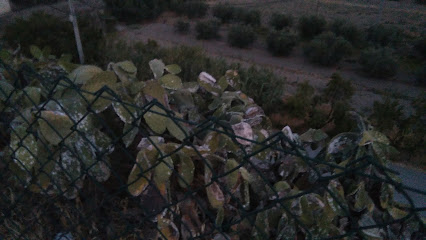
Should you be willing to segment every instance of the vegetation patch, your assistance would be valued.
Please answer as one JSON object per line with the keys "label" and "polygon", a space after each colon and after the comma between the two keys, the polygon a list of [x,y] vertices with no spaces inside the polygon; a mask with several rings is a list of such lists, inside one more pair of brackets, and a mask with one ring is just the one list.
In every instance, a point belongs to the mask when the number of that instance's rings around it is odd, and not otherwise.
{"label": "vegetation patch", "polygon": [[365,73],[372,77],[381,78],[389,78],[394,76],[397,74],[398,64],[396,60],[393,55],[392,50],[388,48],[370,48],[363,51],[360,56],[359,61]]}
{"label": "vegetation patch", "polygon": [[299,33],[302,38],[305,39],[309,40],[320,34],[327,29],[326,28],[327,23],[324,17],[320,16],[302,16],[299,20],[298,25]]}
{"label": "vegetation patch", "polygon": [[[71,54],[74,60],[78,60],[78,55],[76,46],[73,28],[71,23],[55,16],[40,12],[35,12],[27,19],[18,19],[13,23],[7,26],[3,35],[2,38],[9,46],[16,48],[19,46],[24,54],[28,56],[30,55],[30,46],[33,45],[41,46],[42,48],[46,47],[51,54],[57,57],[63,54]],[[90,23],[90,19],[86,18],[79,19],[81,36],[81,40],[83,44],[83,48],[87,62],[97,62],[101,57],[103,47],[105,43],[103,39],[102,31]]]}
{"label": "vegetation patch", "polygon": [[197,35],[197,39],[204,39],[206,40],[211,39],[215,39],[220,37],[218,32],[219,32],[220,27],[220,23],[219,21],[214,19],[215,20],[207,20],[201,21],[197,23],[195,28]]}
{"label": "vegetation patch", "polygon": [[243,25],[235,25],[230,28],[230,29],[228,33],[228,42],[231,46],[241,48],[246,48],[250,46],[256,39],[256,34],[254,30],[251,26]]}
{"label": "vegetation patch", "polygon": [[267,38],[267,45],[269,52],[270,52],[275,56],[286,56],[290,54],[295,46],[296,46],[298,42],[298,38],[294,33],[287,31],[284,30],[280,31],[274,31],[269,34]]}
{"label": "vegetation patch", "polygon": [[241,78],[241,89],[245,92],[257,102],[261,104],[266,113],[271,113],[280,111],[279,107],[282,103],[282,98],[284,91],[285,82],[285,78],[281,78],[277,76],[271,71],[263,68],[258,68],[253,66],[247,69],[237,68]]}
{"label": "vegetation patch", "polygon": [[221,20],[222,23],[228,23],[234,20],[235,18],[236,12],[236,8],[228,3],[220,3],[216,5],[212,8],[213,16]]}
{"label": "vegetation patch", "polygon": [[354,24],[342,19],[338,19],[334,21],[333,21],[330,26],[330,30],[337,36],[341,36],[351,43],[353,46],[358,47],[362,47],[365,43],[365,39],[364,32],[362,31],[356,26]]}
{"label": "vegetation patch", "polygon": [[405,158],[400,158],[396,157],[392,159],[395,161],[403,161],[401,162],[409,161],[418,167],[425,169],[426,167],[426,162],[424,158],[425,151],[422,146],[426,143],[424,137],[426,133],[426,129],[424,125],[426,100],[423,95],[414,100],[412,104],[414,108],[414,113],[407,117],[403,112],[403,107],[395,100],[391,100],[388,96],[381,101],[375,101],[373,107],[373,112],[370,117],[372,123],[379,130],[386,134],[394,146],[405,155],[409,156]]}
{"label": "vegetation patch", "polygon": [[293,23],[293,17],[290,15],[283,14],[279,13],[273,13],[269,21],[269,25],[278,31],[285,29],[283,28],[288,28],[292,27]]}
{"label": "vegetation patch", "polygon": [[191,19],[194,18],[200,18],[204,17],[207,13],[209,9],[209,6],[205,1],[201,0],[190,0],[192,1],[188,1],[177,3],[171,8],[173,10],[179,14],[184,15]]}
{"label": "vegetation patch", "polygon": [[258,10],[253,9],[237,8],[235,12],[235,16],[234,19],[238,22],[240,22],[247,25],[255,26],[259,26],[261,23],[261,12]]}
{"label": "vegetation patch", "polygon": [[330,32],[326,32],[321,34],[316,37],[304,47],[304,53],[308,58],[311,62],[326,66],[330,66],[335,64],[339,62],[343,57],[348,56],[352,53],[352,45],[346,40],[342,37],[337,37],[334,33]]}
{"label": "vegetation patch", "polygon": [[395,47],[400,46],[404,38],[402,31],[396,27],[379,24],[380,25],[374,25],[370,27],[367,31],[367,40],[369,41],[376,46],[387,47],[385,46],[391,47]]}
{"label": "vegetation patch", "polygon": [[128,24],[139,23],[144,20],[153,19],[157,17],[164,11],[169,8],[170,0],[158,0],[154,1],[150,0],[142,0],[138,1],[128,0],[105,0],[106,12],[117,18],[120,21],[124,22]]}

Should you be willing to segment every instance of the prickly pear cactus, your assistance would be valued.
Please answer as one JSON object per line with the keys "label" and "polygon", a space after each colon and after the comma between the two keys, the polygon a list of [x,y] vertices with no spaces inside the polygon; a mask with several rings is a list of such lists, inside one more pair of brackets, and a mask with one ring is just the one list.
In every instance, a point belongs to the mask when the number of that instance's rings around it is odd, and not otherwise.
{"label": "prickly pear cactus", "polygon": [[[289,126],[279,131],[273,131],[271,124],[261,108],[248,96],[241,92],[238,72],[230,70],[218,79],[204,71],[192,82],[183,82],[179,76],[182,69],[176,64],[166,65],[162,60],[154,59],[149,63],[154,79],[137,79],[137,69],[131,61],[110,63],[105,71],[95,66],[71,66],[60,60],[56,66],[67,72],[68,78],[56,83],[35,80],[28,86],[18,87],[2,72],[0,99],[5,112],[12,112],[19,108],[19,113],[11,123],[10,148],[14,174],[25,187],[40,194],[62,195],[70,199],[77,198],[87,181],[108,182],[113,171],[120,170],[127,182],[127,191],[130,199],[152,199],[154,187],[164,205],[170,207],[157,212],[154,221],[159,233],[151,238],[184,239],[194,237],[220,239],[313,239],[346,236],[341,239],[388,239],[405,238],[421,228],[408,207],[395,202],[392,197],[396,187],[390,183],[398,180],[393,174],[386,171],[387,158],[394,150],[384,135],[372,129],[358,116],[360,129],[356,132],[342,133],[332,138],[320,130],[312,129],[300,135],[293,133]],[[134,153],[134,160],[128,168],[119,165],[118,147]],[[36,61],[46,61],[45,54],[34,47],[32,51]],[[380,227],[374,225],[393,220],[396,225]],[[113,123],[114,129],[109,132],[106,128],[104,123]],[[124,169],[112,169],[114,165]],[[10,107],[12,99],[16,104]]]}

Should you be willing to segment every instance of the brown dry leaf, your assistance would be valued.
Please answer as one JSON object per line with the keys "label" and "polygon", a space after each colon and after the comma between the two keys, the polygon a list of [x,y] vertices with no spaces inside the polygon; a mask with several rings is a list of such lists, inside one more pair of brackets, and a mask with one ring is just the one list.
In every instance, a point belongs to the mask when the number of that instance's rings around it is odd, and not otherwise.
{"label": "brown dry leaf", "polygon": [[180,236],[179,230],[178,229],[176,225],[169,219],[168,219],[164,216],[161,215],[163,214],[161,214],[157,215],[157,217],[159,230],[162,231],[158,233],[158,238],[169,240],[178,240]]}
{"label": "brown dry leaf", "polygon": [[196,225],[190,216],[190,215],[185,214],[187,215],[183,215],[182,218],[181,231],[182,239],[189,239],[189,238],[197,236],[199,233],[197,229],[199,229],[198,225]]}
{"label": "brown dry leaf", "polygon": [[198,212],[198,207],[194,200],[190,199],[188,199],[180,203],[180,207],[182,215],[181,233],[182,239],[189,239],[190,237],[194,237],[198,236],[201,232],[201,226],[202,226],[197,210]]}
{"label": "brown dry leaf", "polygon": [[128,184],[130,184],[128,187],[128,191],[134,196],[139,196],[146,188],[149,184],[149,180],[151,177],[151,172],[144,173],[142,177],[141,174],[141,169],[139,165],[135,164],[128,178]]}
{"label": "brown dry leaf", "polygon": [[161,194],[161,195],[165,197],[167,193],[167,188],[166,183],[158,184],[157,182],[156,186],[158,190]]}

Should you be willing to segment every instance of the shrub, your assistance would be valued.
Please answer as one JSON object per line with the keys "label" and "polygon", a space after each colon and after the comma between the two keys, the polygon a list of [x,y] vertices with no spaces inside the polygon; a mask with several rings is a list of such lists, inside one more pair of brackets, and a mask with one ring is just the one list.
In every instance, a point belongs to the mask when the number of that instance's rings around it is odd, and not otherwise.
{"label": "shrub", "polygon": [[165,62],[178,62],[182,69],[182,72],[179,74],[184,82],[194,81],[197,79],[199,74],[203,71],[207,71],[213,76],[218,77],[222,75],[225,71],[229,69],[225,61],[221,59],[211,58],[207,57],[203,50],[201,48],[197,48],[184,46],[175,47],[166,49],[162,58]]}
{"label": "shrub", "polygon": [[182,46],[167,48],[160,48],[156,42],[151,40],[146,43],[139,42],[130,46],[126,42],[122,41],[110,43],[107,47],[104,55],[105,59],[102,61],[102,65],[107,65],[110,61],[119,62],[128,59],[134,62],[138,70],[138,79],[148,79],[152,78],[152,73],[148,64],[151,59],[162,59],[166,62],[179,62],[183,72],[179,74],[185,82],[196,80],[202,71],[207,71],[212,75],[217,77],[222,75],[229,68],[225,61],[221,59],[211,58],[207,57],[201,48]]}
{"label": "shrub", "polygon": [[333,136],[338,134],[342,132],[353,132],[356,128],[357,130],[357,123],[353,117],[349,114],[351,107],[349,103],[345,101],[338,101],[333,104],[332,108],[333,112],[332,115],[333,121],[335,128],[328,132],[328,133]]}
{"label": "shrub", "polygon": [[287,27],[291,27],[293,23],[293,17],[289,15],[277,13],[273,13],[268,24],[276,30],[281,30]]}
{"label": "shrub", "polygon": [[322,100],[327,103],[331,104],[331,119],[334,124],[334,128],[327,132],[334,135],[345,131],[351,131],[356,125],[354,119],[350,117],[348,113],[351,109],[350,104],[350,100],[354,93],[354,89],[350,81],[342,78],[340,74],[336,73],[332,73],[331,80],[327,83],[327,87],[323,90],[322,95]]}
{"label": "shrub", "polygon": [[317,35],[321,34],[326,28],[327,23],[324,17],[320,16],[304,16],[299,19],[299,28],[300,36],[304,39],[311,39]]}
{"label": "shrub", "polygon": [[232,26],[228,33],[228,41],[230,45],[234,47],[245,48],[251,45],[256,39],[256,35],[252,27],[251,26],[241,25],[235,25],[233,26]]}
{"label": "shrub", "polygon": [[334,73],[331,78],[326,87],[319,95],[315,93],[315,88],[306,81],[298,84],[297,89],[295,94],[286,98],[284,105],[285,112],[289,114],[292,117],[298,119],[299,125],[298,127],[302,129],[309,128],[313,128],[317,129],[324,128],[332,136],[341,133],[341,131],[351,131],[354,125],[354,121],[352,120],[347,112],[351,110],[349,101],[354,93],[354,90],[350,82],[343,79],[338,73]]}
{"label": "shrub", "polygon": [[228,23],[232,21],[235,17],[236,12],[236,8],[227,3],[219,3],[213,7],[213,16],[221,20],[222,23]]}
{"label": "shrub", "polygon": [[174,27],[176,32],[184,34],[187,34],[190,30],[190,23],[182,20],[179,20],[175,23]]}
{"label": "shrub", "polygon": [[426,162],[424,156],[425,152],[424,148],[426,141],[425,137],[426,135],[426,128],[425,124],[426,116],[426,96],[423,94],[414,99],[411,104],[415,111],[412,115],[402,121],[401,134],[398,145],[403,149],[408,151],[410,155],[411,159],[409,160],[416,160],[411,157],[415,157],[415,155],[420,155],[419,163],[423,168],[426,166]]}
{"label": "shrub", "polygon": [[138,79],[151,79],[151,71],[148,64],[150,60],[157,58],[162,58],[166,53],[165,49],[160,48],[158,44],[155,41],[149,40],[147,43],[140,42],[130,45],[125,41],[107,41],[107,45],[104,52],[102,61],[100,61],[101,65],[107,66],[111,61],[115,62],[119,62],[127,60],[131,60],[136,66],[138,70],[137,75]]}
{"label": "shrub", "polygon": [[285,104],[285,108],[286,110],[291,116],[304,119],[311,111],[312,106],[314,102],[313,100],[315,91],[315,89],[306,81],[302,83],[299,83],[296,92],[293,96],[290,96],[287,100]]}
{"label": "shrub", "polygon": [[285,56],[289,55],[294,47],[296,46],[297,42],[297,36],[294,34],[290,32],[286,31],[273,31],[275,32],[271,32],[267,38],[267,43],[268,49],[273,55],[278,56]]}
{"label": "shrub", "polygon": [[329,118],[329,114],[316,108],[313,108],[309,114],[309,118],[307,120],[307,124],[310,128],[317,129],[321,129],[327,122]]}
{"label": "shrub", "polygon": [[247,25],[258,26],[261,24],[261,14],[259,10],[249,10],[242,8],[235,7],[227,3],[219,3],[213,7],[213,16],[214,16],[221,20],[221,22],[226,23],[233,22],[231,21],[243,23]]}
{"label": "shrub", "polygon": [[340,19],[338,19],[333,22],[330,27],[330,30],[338,36],[342,36],[343,37],[347,40],[354,46],[359,47],[363,45],[363,32],[360,30],[353,24],[347,21]]}
{"label": "shrub", "polygon": [[334,33],[330,32],[326,32],[318,36],[305,46],[304,50],[304,54],[308,57],[311,62],[326,66],[333,65],[337,63],[344,57],[350,55],[352,51],[352,47],[350,43],[342,37],[337,37]]}
{"label": "shrub", "polygon": [[282,98],[284,91],[284,81],[285,79],[277,77],[272,71],[262,68],[257,68],[253,66],[246,70],[240,68],[238,72],[240,76],[242,85],[241,90],[249,96],[253,98],[255,102],[259,104],[264,109],[266,113],[271,113],[276,112],[280,109],[278,108],[282,103]]}
{"label": "shrub", "polygon": [[[15,47],[19,44],[24,54],[30,57],[30,46],[35,45],[41,47],[50,47],[52,50],[52,54],[58,57],[59,56],[64,53],[72,54],[74,60],[77,61],[78,57],[73,28],[71,23],[55,16],[40,12],[35,12],[27,20],[23,19],[18,19],[13,23],[7,26],[6,26],[3,38],[11,47]],[[81,40],[83,44],[83,48],[87,62],[94,62],[98,60],[102,54],[103,43],[103,35],[100,29],[98,29],[91,24],[89,19],[79,19]]]}
{"label": "shrub", "polygon": [[406,152],[409,158],[408,160],[416,161],[416,154],[421,156],[418,163],[421,167],[425,167],[424,154],[424,149],[426,129],[424,124],[425,116],[426,102],[424,96],[421,96],[410,103],[414,110],[408,117],[404,116],[403,106],[401,106],[397,100],[392,100],[391,98],[387,97],[381,101],[375,101],[373,107],[373,112],[369,118],[372,124],[380,131],[386,134],[390,140],[392,144],[396,146],[398,150]]}
{"label": "shrub", "polygon": [[359,61],[362,67],[364,72],[373,77],[382,78],[388,78],[396,75],[398,65],[396,59],[392,55],[392,51],[388,48],[379,48],[377,49],[371,48],[364,50],[361,54]]}
{"label": "shrub", "polygon": [[331,80],[327,83],[327,87],[325,88],[323,92],[323,96],[326,101],[331,103],[333,104],[337,102],[345,102],[350,100],[354,93],[354,89],[350,81],[348,80],[343,79],[340,74],[336,73],[332,73]]}
{"label": "shrub", "polygon": [[257,26],[261,25],[261,12],[258,10],[249,10],[242,8],[236,8],[236,12],[234,17],[235,21],[243,23],[247,25]]}
{"label": "shrub", "polygon": [[373,125],[380,131],[388,130],[392,130],[394,126],[398,126],[401,121],[402,121],[403,117],[402,106],[399,105],[398,101],[393,101],[389,98],[387,98],[381,102],[375,101],[373,107],[373,112],[370,118]]}
{"label": "shrub", "polygon": [[391,46],[395,47],[400,45],[403,39],[403,34],[401,30],[396,27],[392,26],[387,26],[380,24],[379,25],[375,25],[370,27],[367,31],[367,40],[374,44],[376,46]]}
{"label": "shrub", "polygon": [[197,39],[211,39],[218,38],[220,37],[218,33],[220,26],[220,22],[216,20],[206,20],[204,21],[198,22],[196,25]]}
{"label": "shrub", "polygon": [[237,70],[239,74],[241,83],[241,90],[256,101],[259,101],[266,112],[273,112],[278,110],[277,106],[280,106],[284,88],[284,79],[278,77],[270,71],[266,69],[253,67],[246,69],[238,65],[229,66],[224,59],[211,58],[205,55],[202,49],[198,48],[183,46],[174,47],[166,49],[161,48],[153,42],[145,44],[139,43],[132,46],[127,46],[125,42],[119,42],[114,45],[108,46],[106,57],[114,57],[110,59],[105,59],[105,65],[112,61],[117,62],[127,58],[133,61],[138,69],[138,79],[148,79],[152,78],[152,74],[148,64],[150,60],[156,58],[163,59],[164,62],[178,62],[183,71],[179,75],[184,82],[192,82],[196,80],[201,72],[205,71],[216,77],[222,76],[224,72],[229,69]]}
{"label": "shrub", "polygon": [[107,12],[108,12],[119,20],[129,24],[134,23],[140,22],[144,20],[156,18],[158,16],[165,10],[169,7],[170,0],[155,0],[157,1],[149,0],[141,0],[137,1],[129,0],[105,0],[105,4]]}
{"label": "shrub", "polygon": [[209,5],[203,1],[199,0],[197,1],[189,1],[178,4],[176,8],[174,10],[178,13],[186,16],[191,19],[192,18],[201,18],[205,16],[206,15],[209,8]]}

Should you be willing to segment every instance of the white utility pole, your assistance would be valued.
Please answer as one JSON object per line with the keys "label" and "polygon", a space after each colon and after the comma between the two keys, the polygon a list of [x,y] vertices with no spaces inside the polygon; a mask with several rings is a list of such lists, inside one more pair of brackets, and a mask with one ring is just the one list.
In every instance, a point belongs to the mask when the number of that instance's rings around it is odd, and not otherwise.
{"label": "white utility pole", "polygon": [[70,21],[72,22],[74,29],[75,38],[78,52],[81,65],[82,64],[84,64],[84,54],[80,37],[79,29],[78,26],[77,19],[72,1],[73,0],[68,0],[70,11]]}

